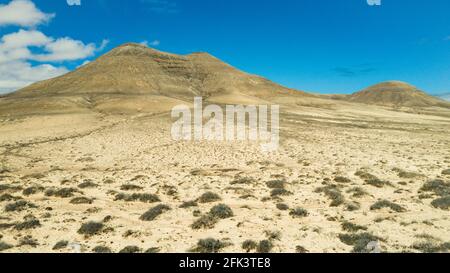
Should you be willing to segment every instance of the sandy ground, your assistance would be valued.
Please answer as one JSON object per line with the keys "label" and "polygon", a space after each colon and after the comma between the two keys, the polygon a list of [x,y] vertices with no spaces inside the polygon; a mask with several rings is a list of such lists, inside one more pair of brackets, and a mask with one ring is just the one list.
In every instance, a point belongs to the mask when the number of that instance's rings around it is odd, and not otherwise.
{"label": "sandy ground", "polygon": [[[257,143],[243,142],[175,142],[170,137],[171,121],[168,114],[128,116],[105,116],[97,114],[81,114],[37,116],[18,119],[2,119],[0,126],[0,210],[0,249],[6,252],[91,252],[100,250],[99,245],[117,253],[128,246],[137,246],[133,251],[185,252],[194,250],[199,240],[209,238],[220,240],[212,250],[224,252],[247,252],[242,247],[243,241],[252,240],[260,247],[248,251],[297,252],[338,252],[365,251],[368,243],[375,241],[384,252],[448,252],[450,239],[450,215],[448,209],[433,206],[431,202],[450,193],[449,176],[444,173],[450,166],[450,118],[432,115],[419,115],[365,107],[342,109],[311,108],[299,106],[284,109],[281,119],[281,147],[276,153],[264,154]],[[191,225],[202,216],[211,215],[210,208],[223,203],[232,210],[232,215],[210,217],[206,225],[197,230]],[[140,216],[157,205],[167,205],[153,220],[143,221]],[[149,194],[150,199],[129,201],[117,199],[134,193]],[[207,192],[216,193],[221,199],[203,203],[200,196]],[[421,190],[427,181],[441,179],[440,186]],[[185,201],[195,201],[192,207],[179,208]],[[96,222],[83,234],[82,224]],[[373,205],[379,200],[386,200],[387,207]]]}

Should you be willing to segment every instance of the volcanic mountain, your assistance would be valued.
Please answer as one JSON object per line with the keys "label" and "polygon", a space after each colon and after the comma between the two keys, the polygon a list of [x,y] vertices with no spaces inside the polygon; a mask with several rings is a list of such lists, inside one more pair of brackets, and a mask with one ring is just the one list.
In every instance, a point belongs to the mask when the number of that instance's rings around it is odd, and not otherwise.
{"label": "volcanic mountain", "polygon": [[5,100],[22,99],[21,101],[10,101],[14,104],[34,103],[33,107],[43,106],[48,108],[52,108],[58,105],[63,108],[72,108],[74,104],[78,107],[88,107],[104,111],[130,111],[138,109],[144,111],[149,108],[160,107],[164,105],[169,107],[182,101],[192,102],[194,96],[200,96],[212,102],[223,103],[234,103],[251,104],[266,100],[279,99],[284,96],[307,97],[314,97],[303,92],[283,87],[261,77],[248,74],[238,70],[207,53],[195,53],[187,55],[179,55],[163,52],[138,44],[128,43],[114,49],[96,60],[62,76],[33,84],[7,96]]}
{"label": "volcanic mountain", "polygon": [[389,81],[374,85],[347,97],[349,101],[376,105],[396,107],[429,107],[434,106],[450,108],[450,103],[444,101],[436,97],[431,96],[411,85],[407,83],[399,81]]}

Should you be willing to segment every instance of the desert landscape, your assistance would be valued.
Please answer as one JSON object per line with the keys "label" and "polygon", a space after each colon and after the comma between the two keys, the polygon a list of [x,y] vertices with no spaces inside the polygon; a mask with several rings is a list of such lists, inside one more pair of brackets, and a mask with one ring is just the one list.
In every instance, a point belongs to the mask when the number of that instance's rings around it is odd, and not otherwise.
{"label": "desert landscape", "polygon": [[[431,96],[404,82],[392,81],[378,84],[351,95],[323,95],[286,88],[261,77],[242,72],[206,53],[179,55],[158,51],[142,45],[129,43],[116,48],[96,60],[62,76],[34,84],[0,98],[0,252],[97,252],[147,253],[188,252],[276,253],[355,252],[450,252],[450,103]],[[206,104],[280,105],[280,148],[277,152],[263,153],[256,141],[174,141],[170,133],[172,124],[171,109],[180,104],[192,105],[195,96],[203,97]]]}

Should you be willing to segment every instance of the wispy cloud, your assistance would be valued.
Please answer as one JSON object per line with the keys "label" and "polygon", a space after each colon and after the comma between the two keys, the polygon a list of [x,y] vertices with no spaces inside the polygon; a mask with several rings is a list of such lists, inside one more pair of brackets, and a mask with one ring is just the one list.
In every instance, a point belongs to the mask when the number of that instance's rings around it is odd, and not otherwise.
{"label": "wispy cloud", "polygon": [[180,10],[178,4],[172,0],[140,0],[140,2],[146,5],[150,11],[157,13],[162,13],[175,14],[180,12]]}
{"label": "wispy cloud", "polygon": [[376,69],[370,65],[368,64],[363,64],[361,65],[345,67],[338,67],[331,69],[341,77],[355,77],[363,75],[369,74],[376,71]]}

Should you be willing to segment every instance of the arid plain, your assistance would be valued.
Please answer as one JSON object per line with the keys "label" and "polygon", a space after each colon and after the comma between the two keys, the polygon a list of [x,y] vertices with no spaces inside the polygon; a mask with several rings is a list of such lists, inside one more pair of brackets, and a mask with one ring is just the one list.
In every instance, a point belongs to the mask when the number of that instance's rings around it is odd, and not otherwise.
{"label": "arid plain", "polygon": [[[322,96],[284,88],[264,79],[241,72],[204,53],[182,56],[159,52],[131,43],[115,49],[91,64],[59,78],[36,84],[0,99],[0,251],[13,252],[328,252],[450,252],[450,104],[421,93],[400,82],[390,82],[353,96]],[[173,141],[170,131],[173,121],[169,112],[174,105],[192,103],[194,96],[204,96],[209,103],[232,104],[280,104],[280,150],[264,154],[257,142]]]}

